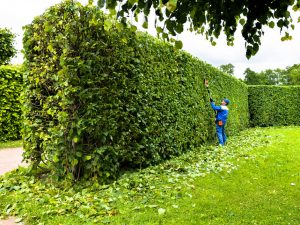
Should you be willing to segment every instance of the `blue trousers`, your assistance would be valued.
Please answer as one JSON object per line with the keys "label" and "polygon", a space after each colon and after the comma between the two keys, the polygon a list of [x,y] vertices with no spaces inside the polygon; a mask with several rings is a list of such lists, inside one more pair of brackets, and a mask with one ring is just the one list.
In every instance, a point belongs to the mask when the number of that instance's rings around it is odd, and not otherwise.
{"label": "blue trousers", "polygon": [[218,139],[220,145],[224,146],[227,138],[225,132],[225,127],[223,124],[222,126],[216,125],[216,131]]}

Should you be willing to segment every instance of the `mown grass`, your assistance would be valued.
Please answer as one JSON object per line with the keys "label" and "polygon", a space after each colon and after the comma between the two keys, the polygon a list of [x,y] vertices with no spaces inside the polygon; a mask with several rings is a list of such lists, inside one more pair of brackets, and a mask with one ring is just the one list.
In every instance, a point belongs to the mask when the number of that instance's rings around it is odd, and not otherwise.
{"label": "mown grass", "polygon": [[244,132],[238,137],[231,137],[228,145],[224,148],[210,146],[197,149],[180,157],[157,166],[134,172],[125,174],[115,183],[108,185],[100,185],[90,182],[71,185],[67,182],[58,183],[51,179],[38,180],[23,169],[0,178],[0,216],[15,215],[23,219],[29,224],[175,224],[291,224],[300,224],[300,127],[283,127],[279,128],[250,129]]}
{"label": "mown grass", "polygon": [[184,190],[186,196],[175,201],[176,207],[172,207],[167,204],[163,205],[166,210],[164,215],[158,217],[154,210],[141,210],[143,212],[126,214],[126,216],[122,216],[114,217],[114,221],[118,224],[217,224],[300,224],[300,128],[282,128],[280,129],[267,129],[268,134],[273,143],[268,146],[253,148],[250,158],[236,159],[240,165],[238,169],[230,173],[225,170],[219,173],[214,173],[202,178],[198,178],[193,182],[189,183],[193,188]]}
{"label": "mown grass", "polygon": [[0,150],[2,149],[9,148],[22,147],[23,145],[23,144],[22,140],[18,140],[16,141],[0,142]]}

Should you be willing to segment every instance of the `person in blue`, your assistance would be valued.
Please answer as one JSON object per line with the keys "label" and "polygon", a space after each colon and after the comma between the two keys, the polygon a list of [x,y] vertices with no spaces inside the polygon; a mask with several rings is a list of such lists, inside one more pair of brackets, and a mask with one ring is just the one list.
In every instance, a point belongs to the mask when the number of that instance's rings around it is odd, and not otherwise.
{"label": "person in blue", "polygon": [[215,110],[216,114],[216,131],[218,139],[220,145],[224,146],[227,138],[225,132],[225,127],[227,120],[229,112],[228,105],[231,102],[227,99],[225,97],[222,101],[220,106],[216,106],[213,99],[211,97],[210,99],[210,103],[213,110]]}

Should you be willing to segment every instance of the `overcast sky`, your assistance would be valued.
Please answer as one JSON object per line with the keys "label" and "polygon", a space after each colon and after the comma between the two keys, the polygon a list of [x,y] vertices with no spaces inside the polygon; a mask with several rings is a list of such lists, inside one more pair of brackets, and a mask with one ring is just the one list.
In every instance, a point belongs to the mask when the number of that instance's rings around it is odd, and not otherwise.
{"label": "overcast sky", "polygon": [[[294,64],[300,64],[300,24],[296,24],[296,29],[289,32],[293,37],[292,41],[281,42],[280,38],[284,33],[281,35],[278,29],[274,29],[264,28],[265,34],[261,41],[262,43],[259,52],[249,60],[245,57],[245,44],[240,34],[236,32],[235,43],[234,47],[227,46],[223,35],[217,42],[217,46],[211,46],[209,42],[199,35],[197,36],[187,32],[179,37],[183,41],[185,50],[202,60],[217,67],[221,65],[230,63],[234,65],[235,69],[235,76],[239,78],[244,78],[243,74],[246,68],[249,68],[257,72],[268,69],[274,69],[279,68],[283,69]],[[0,0],[0,27],[2,28],[6,27],[12,30],[13,33],[17,34],[16,43],[16,48],[20,51],[22,48],[22,27],[27,24],[31,23],[34,17],[43,13],[45,9],[54,4],[60,2],[60,0]],[[12,60],[12,64],[22,63],[23,58],[20,52],[17,57]],[[87,0],[79,0],[85,4],[89,1]]]}

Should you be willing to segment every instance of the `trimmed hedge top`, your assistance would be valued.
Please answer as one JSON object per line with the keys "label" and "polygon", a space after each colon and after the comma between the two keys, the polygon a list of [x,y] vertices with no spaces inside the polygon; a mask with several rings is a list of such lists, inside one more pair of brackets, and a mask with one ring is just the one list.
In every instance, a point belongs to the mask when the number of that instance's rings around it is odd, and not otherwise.
{"label": "trimmed hedge top", "polygon": [[24,44],[27,72],[25,78],[25,122],[24,135],[26,158],[36,166],[43,162],[49,165],[53,172],[62,176],[71,176],[75,179],[82,177],[106,180],[117,177],[120,171],[125,168],[136,168],[158,163],[215,139],[214,113],[210,107],[207,93],[203,83],[204,78],[209,79],[214,99],[229,98],[232,102],[228,124],[229,135],[234,133],[248,126],[248,115],[247,86],[239,81],[198,60],[187,54],[144,34],[138,34],[120,24],[105,18],[101,11],[91,6],[83,6],[72,1],[67,1],[52,7],[25,28]]}

